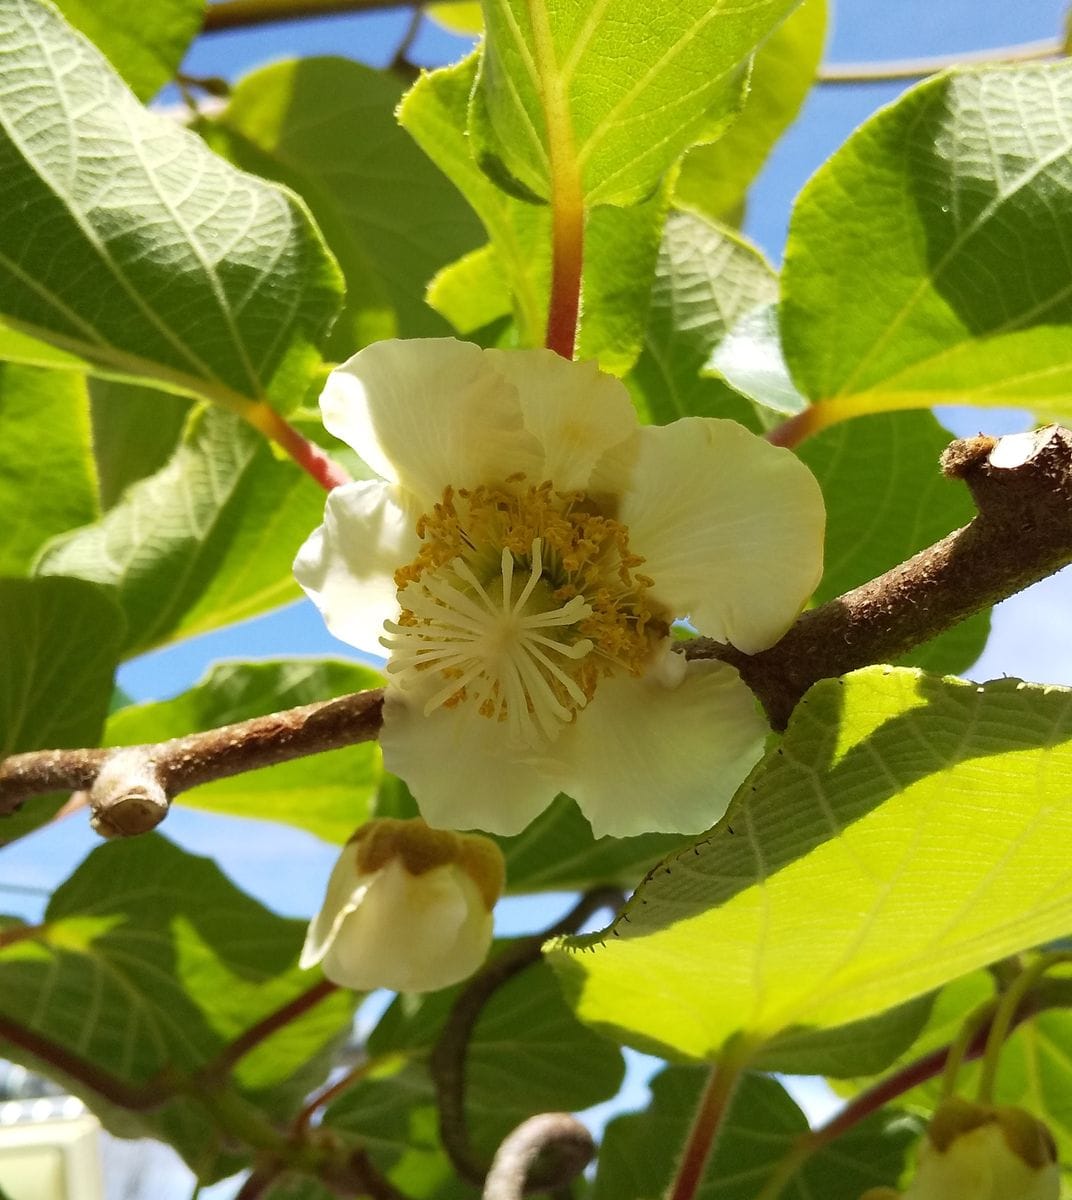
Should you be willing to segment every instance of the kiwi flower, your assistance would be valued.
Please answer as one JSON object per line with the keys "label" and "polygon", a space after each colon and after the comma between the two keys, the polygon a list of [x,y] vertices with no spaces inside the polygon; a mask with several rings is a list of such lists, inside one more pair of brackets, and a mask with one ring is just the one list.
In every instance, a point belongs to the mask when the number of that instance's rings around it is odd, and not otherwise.
{"label": "kiwi flower", "polygon": [[986,1106],[952,1096],[939,1107],[921,1144],[915,1178],[903,1194],[887,1188],[870,1189],[860,1200],[1060,1200],[1061,1184],[1055,1142],[1045,1125],[1025,1110],[1009,1106]]}
{"label": "kiwi flower", "polygon": [[760,754],[768,729],[752,695],[731,666],[675,654],[671,623],[686,616],[699,631],[751,654],[774,643],[793,621],[820,577],[825,513],[817,482],[799,459],[730,421],[689,417],[661,427],[639,426],[624,385],[589,363],[568,362],[545,350],[490,350],[448,338],[374,343],[332,372],[320,401],[325,427],[355,450],[377,478],[336,487],[328,496],[325,519],[298,553],[294,573],[336,637],[366,652],[389,654],[381,745],[386,767],[407,782],[426,821],[435,826],[515,835],[563,791],[575,799],[598,836],[663,831],[697,833],[714,823]]}
{"label": "kiwi flower", "polygon": [[343,849],[330,877],[324,903],[310,925],[299,963],[304,969],[320,963],[326,976],[337,984],[362,991],[383,988],[405,992],[426,992],[449,986],[471,975],[484,961],[492,940],[492,910],[501,893],[505,874],[502,853],[489,838],[430,829],[422,820],[377,819],[362,825]]}

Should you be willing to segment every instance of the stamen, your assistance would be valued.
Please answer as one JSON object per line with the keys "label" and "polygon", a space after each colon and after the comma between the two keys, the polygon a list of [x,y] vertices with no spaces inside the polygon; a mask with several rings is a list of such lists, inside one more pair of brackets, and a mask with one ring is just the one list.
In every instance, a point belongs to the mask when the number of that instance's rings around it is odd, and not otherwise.
{"label": "stamen", "polygon": [[[557,493],[549,482],[526,487],[519,477],[499,487],[446,490],[442,501],[416,523],[422,546],[416,559],[396,572],[402,611],[397,621],[386,621],[380,642],[391,653],[387,670],[405,688],[420,689],[424,714],[458,706],[505,726],[506,737],[519,746],[534,747],[553,740],[593,695],[600,676],[621,670],[639,674],[668,628],[644,596],[651,582],[633,571],[643,560],[629,553],[626,527],[599,512],[595,502],[581,492]],[[515,597],[514,577],[520,564],[527,565],[527,578]]]}

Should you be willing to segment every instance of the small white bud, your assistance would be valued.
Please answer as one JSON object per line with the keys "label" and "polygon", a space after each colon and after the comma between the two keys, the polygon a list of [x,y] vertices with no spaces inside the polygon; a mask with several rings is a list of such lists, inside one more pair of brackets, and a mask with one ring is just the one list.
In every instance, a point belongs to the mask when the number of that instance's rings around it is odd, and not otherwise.
{"label": "small white bud", "polygon": [[426,992],[446,987],[471,975],[485,959],[492,939],[492,911],[503,887],[505,871],[501,851],[485,837],[429,828],[422,820],[379,819],[362,826],[342,851],[329,880],[324,904],[311,922],[299,963],[304,969],[321,962],[324,974],[335,983],[360,991],[382,988],[406,992]]}
{"label": "small white bud", "polygon": [[[900,1200],[1060,1200],[1060,1175],[1053,1138],[1044,1124],[1026,1111],[1010,1106],[983,1106],[952,1096],[939,1107],[921,1144],[916,1175]],[[897,1193],[886,1188],[869,1190],[860,1200],[898,1200]]]}

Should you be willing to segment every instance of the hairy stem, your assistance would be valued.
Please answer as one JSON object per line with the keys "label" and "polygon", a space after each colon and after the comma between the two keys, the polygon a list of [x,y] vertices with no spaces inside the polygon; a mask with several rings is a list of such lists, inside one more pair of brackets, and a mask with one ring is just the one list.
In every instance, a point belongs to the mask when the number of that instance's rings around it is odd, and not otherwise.
{"label": "hairy stem", "polygon": [[622,901],[621,893],[614,889],[602,888],[586,894],[564,918],[545,932],[518,940],[492,959],[469,981],[456,1000],[432,1052],[430,1067],[436,1090],[441,1141],[458,1175],[478,1186],[483,1185],[489,1166],[476,1152],[469,1136],[465,1112],[466,1062],[469,1044],[478,1019],[489,1001],[500,988],[521,972],[541,959],[542,945],[550,938],[575,931],[594,913],[603,907],[618,908]]}
{"label": "hairy stem", "polygon": [[712,1067],[696,1110],[675,1175],[667,1194],[667,1200],[692,1200],[697,1194],[723,1122],[730,1105],[746,1061],[746,1054],[728,1053]]}
{"label": "hairy stem", "polygon": [[533,37],[533,48],[546,124],[551,187],[552,253],[552,272],[545,346],[566,359],[574,357],[582,285],[585,206],[580,171],[576,153],[568,93],[556,61],[550,22],[544,0],[526,0]]}
{"label": "hairy stem", "polygon": [[529,1181],[539,1162],[544,1164],[539,1174],[545,1188],[558,1186],[547,1181],[552,1178],[546,1164],[554,1162],[554,1172],[564,1184],[581,1173],[595,1155],[595,1143],[588,1129],[571,1115],[564,1113],[543,1113],[529,1118],[510,1133],[497,1150],[484,1185],[483,1200],[520,1200],[530,1188]]}
{"label": "hairy stem", "polygon": [[306,438],[277,412],[264,403],[258,403],[241,410],[241,414],[248,423],[272,440],[321,486],[327,491],[351,481],[347,472],[330,458],[325,451]]}

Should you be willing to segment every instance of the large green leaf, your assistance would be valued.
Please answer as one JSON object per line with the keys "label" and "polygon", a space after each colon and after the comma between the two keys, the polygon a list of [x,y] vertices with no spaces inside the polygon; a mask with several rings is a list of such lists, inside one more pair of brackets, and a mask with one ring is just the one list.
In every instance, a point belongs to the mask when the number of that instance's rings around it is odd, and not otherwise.
{"label": "large green leaf", "polygon": [[[381,685],[381,676],[369,668],[341,661],[287,660],[275,662],[217,664],[196,685],[172,700],[123,708],[109,719],[104,744],[119,745],[160,741],[279,710]],[[183,794],[179,802],[192,807],[240,816],[274,820],[302,828],[330,842],[344,843],[365,819],[380,776],[378,746],[365,743],[208,783]]]}
{"label": "large green leaf", "polygon": [[322,516],[323,492],[290,462],[277,459],[260,436],[229,412],[210,410],[194,414],[187,435],[163,470],[129,488],[121,500],[96,523],[64,536],[47,548],[37,568],[45,574],[75,576],[114,586],[128,621],[126,655],[235,622],[299,597],[291,569],[296,550]]}
{"label": "large green leaf", "polygon": [[638,1045],[692,1058],[714,1058],[735,1034],[752,1043],[766,1065],[777,1065],[779,1036],[845,1026],[921,995],[981,965],[1066,933],[1072,922],[1072,876],[1065,851],[1072,824],[1067,798],[1072,781],[1072,692],[1002,680],[981,687],[908,669],[871,668],[815,686],[798,707],[782,744],[762,762],[714,831],[656,867],[611,929],[593,937],[569,939],[551,954],[580,1016]]}
{"label": "large green leaf", "polygon": [[[96,745],[112,695],[114,674],[123,637],[123,615],[104,589],[79,580],[59,579],[0,579],[0,757],[29,750]],[[0,844],[9,842],[49,820],[64,798],[57,795],[32,798],[18,813],[0,819]]]}
{"label": "large green leaf", "polygon": [[[543,344],[550,283],[551,223],[548,207],[524,203],[496,187],[474,162],[466,129],[467,110],[480,58],[475,54],[457,65],[422,76],[407,95],[399,111],[399,120],[437,165],[457,185],[481,219],[491,240],[490,245],[440,272],[430,289],[430,301],[463,333],[469,333],[512,311],[522,345]],[[597,359],[604,370],[623,374],[636,358],[643,334],[651,282],[669,195],[669,180],[642,202],[625,211],[602,205],[588,214],[582,287],[584,299],[579,328],[579,345],[582,356]]]}
{"label": "large green leaf", "polygon": [[176,450],[189,416],[191,402],[186,398],[141,385],[91,377],[88,382],[93,452],[97,470],[100,505],[106,510],[114,506],[128,486],[161,470]]}
{"label": "large green leaf", "polygon": [[1072,412],[1072,302],[1069,285],[1072,261],[1072,63],[956,71],[923,83],[869,121],[814,175],[794,208],[786,257],[781,333],[794,379],[821,408],[816,419],[825,422],[861,412],[947,403],[1015,405],[1058,416]]}
{"label": "large green leaf", "polygon": [[486,0],[486,36],[481,74],[473,99],[470,127],[477,153],[488,168],[534,196],[547,199],[568,180],[574,179],[588,204],[632,204],[651,194],[665,173],[688,146],[716,135],[740,103],[735,71],[796,3],[792,0],[739,0],[733,5],[696,0],[654,6],[641,0],[607,0],[583,6],[570,0]]}
{"label": "large green leaf", "polygon": [[739,213],[748,189],[779,137],[795,118],[814,81],[824,47],[827,24],[827,0],[806,0],[777,28],[755,53],[744,107],[726,133],[715,142],[693,148],[684,157],[674,197],[681,204],[716,219],[732,222]]}
{"label": "large green leaf", "polygon": [[78,355],[104,373],[147,381],[240,408],[266,398],[283,408],[300,396],[341,296],[340,276],[300,200],[272,185],[235,170],[169,118],[146,112],[92,45],[72,30],[44,0],[0,0],[0,174],[11,197],[0,231],[0,318],[22,333]]}
{"label": "large green leaf", "polygon": [[204,15],[205,0],[153,0],[150,5],[141,0],[57,0],[57,5],[65,18],[98,46],[140,99],[147,100],[172,79],[190,44],[200,31]]}
{"label": "large green leaf", "polygon": [[758,250],[733,232],[698,215],[680,212],[672,214],[666,223],[656,267],[643,351],[627,382],[644,417],[655,423],[666,423],[688,415],[727,416],[755,426],[755,418],[748,403],[705,370],[714,349],[745,314],[777,296],[777,278]]}
{"label": "large green leaf", "polygon": [[[175,1081],[189,1080],[234,1039],[317,983],[318,975],[298,970],[296,962],[306,923],[278,917],[234,887],[211,860],[183,852],[156,834],[100,846],[52,897],[42,925],[0,949],[0,1015],[126,1085],[144,1084],[166,1070]],[[240,1058],[233,1074],[242,1094],[274,1118],[291,1114],[305,1092],[326,1074],[329,1053],[350,1025],[353,995],[341,989],[295,1018]],[[202,1081],[185,1096],[158,1109],[120,1112],[103,1103],[91,1088],[68,1080],[114,1130],[125,1135],[155,1136],[171,1142],[204,1181],[233,1169],[236,1163],[210,1110],[212,1081]],[[0,1039],[4,1056],[63,1074],[57,1063],[33,1057],[15,1043]]]}
{"label": "large green leaf", "polygon": [[0,579],[0,750],[0,756],[43,747],[70,747],[96,743],[112,692],[112,682],[122,636],[121,614],[103,589],[72,579]]}
{"label": "large green leaf", "polygon": [[0,530],[0,575],[25,574],[40,546],[52,536],[95,519],[98,511],[85,383],[82,376],[0,363],[0,511],[4,514]]}
{"label": "large green leaf", "polygon": [[[822,485],[827,514],[825,570],[815,598],[821,604],[883,573],[972,519],[976,513],[968,492],[961,483],[943,477],[937,461],[952,437],[928,412],[897,412],[871,415],[827,429],[802,444],[798,452]],[[906,655],[903,663],[942,673],[962,672],[978,659],[989,633],[989,612],[982,612]]]}
{"label": "large green leaf", "polygon": [[[652,1081],[652,1104],[645,1112],[617,1117],[607,1126],[591,1200],[640,1200],[663,1195],[672,1177],[683,1140],[698,1104],[708,1073],[702,1067],[670,1067]],[[753,1200],[808,1127],[807,1118],[776,1080],[760,1075],[745,1076],[725,1117],[716,1146],[696,1193],[697,1200]],[[808,1160],[779,1193],[779,1200],[857,1200],[866,1187],[897,1184],[919,1130],[901,1114],[878,1113]]]}
{"label": "large green leaf", "polygon": [[[332,337],[337,357],[346,357],[375,336],[424,336],[448,332],[443,320],[423,302],[426,286],[436,272],[480,243],[480,225],[467,202],[404,132],[394,116],[404,88],[398,78],[344,58],[315,58],[275,63],[240,80],[218,122],[235,162],[293,187],[306,200],[344,270],[347,281],[347,308]],[[255,157],[243,156],[243,147],[254,150]]]}
{"label": "large green leaf", "polygon": [[[539,962],[496,992],[478,1017],[466,1059],[466,1119],[477,1152],[490,1158],[504,1136],[521,1121],[537,1112],[582,1110],[615,1094],[623,1077],[621,1050],[577,1021],[564,1001],[550,970]],[[454,988],[422,997],[413,996],[397,998],[368,1039],[368,1052],[377,1060],[398,1055],[410,1065],[397,1073],[359,1084],[328,1110],[327,1123],[366,1137],[380,1166],[391,1169],[396,1186],[403,1186],[395,1172],[405,1171],[413,1143],[422,1156],[436,1156],[434,1092],[424,1063],[459,990]],[[417,1126],[425,1129],[430,1136],[414,1138]]]}

